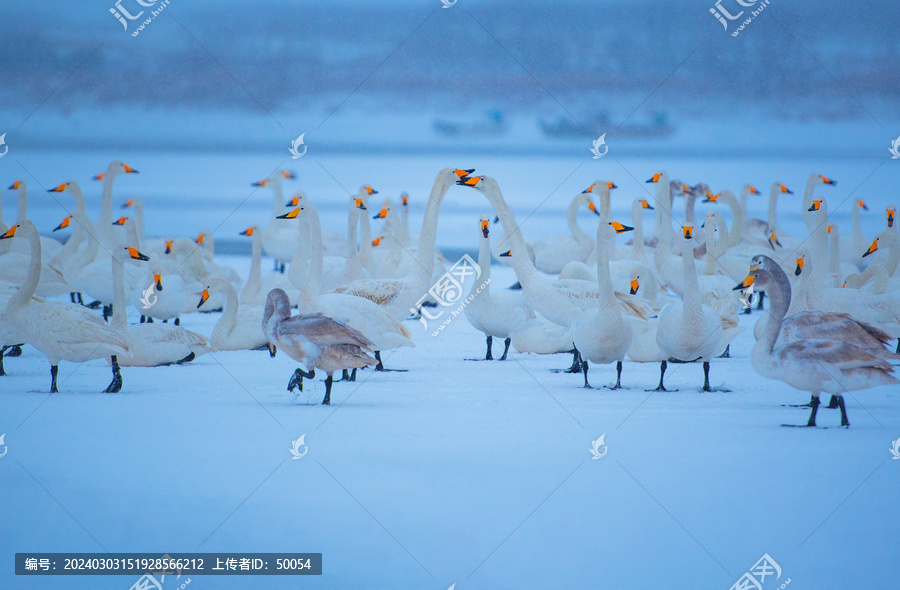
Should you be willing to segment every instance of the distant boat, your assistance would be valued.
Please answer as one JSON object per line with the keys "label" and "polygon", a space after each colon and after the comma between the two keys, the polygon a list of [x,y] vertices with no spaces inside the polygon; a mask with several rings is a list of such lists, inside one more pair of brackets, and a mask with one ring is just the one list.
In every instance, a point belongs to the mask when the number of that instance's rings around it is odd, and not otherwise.
{"label": "distant boat", "polygon": [[438,119],[433,122],[434,129],[440,134],[450,136],[464,136],[468,137],[477,136],[495,136],[505,134],[506,128],[502,113],[496,109],[492,109],[486,113],[485,119],[476,120],[454,121]]}
{"label": "distant boat", "polygon": [[607,132],[618,138],[627,137],[646,138],[671,136],[677,129],[669,122],[667,113],[660,111],[655,114],[651,121],[644,123],[635,123],[627,122],[619,127],[610,122],[608,114],[602,113],[584,122],[583,126],[570,117],[562,116],[551,122],[540,120],[539,124],[544,134],[550,137],[565,137],[592,136]]}

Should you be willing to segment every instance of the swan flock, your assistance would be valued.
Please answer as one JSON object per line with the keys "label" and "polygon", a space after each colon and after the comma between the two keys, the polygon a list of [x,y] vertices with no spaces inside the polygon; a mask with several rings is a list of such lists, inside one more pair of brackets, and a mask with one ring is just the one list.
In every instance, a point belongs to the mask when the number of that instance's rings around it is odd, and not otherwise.
{"label": "swan flock", "polygon": [[[894,371],[900,357],[900,237],[893,204],[885,209],[883,232],[865,236],[859,219],[871,209],[861,198],[852,200],[852,226],[840,229],[825,197],[834,180],[818,173],[809,175],[802,199],[778,179],[770,186],[765,216],[753,217],[760,191],[752,184],[714,192],[706,183],[687,184],[658,169],[646,180],[647,193],[619,198],[616,182],[598,179],[570,199],[564,226],[539,219],[504,195],[497,180],[472,169],[440,169],[426,201],[419,236],[410,233],[410,193],[400,193],[395,201],[366,184],[339,206],[347,215],[346,235],[322,224],[314,197],[299,189],[286,199],[285,188],[297,175],[281,170],[251,184],[272,197],[272,214],[240,233],[253,246],[249,274],[242,276],[215,254],[215,231],[203,229],[192,237],[159,235],[143,224],[145,207],[154,207],[150,197],[117,200],[124,216],[114,214],[116,180],[139,171],[116,160],[93,179],[103,182],[98,211],[89,212],[80,183],[71,179],[47,191],[72,200],[70,212],[43,235],[26,213],[30,190],[21,178],[9,186],[19,201],[16,223],[5,224],[0,205],[0,378],[12,370],[25,345],[47,358],[51,374],[50,393],[59,392],[59,363],[108,362],[112,378],[104,393],[125,392],[128,367],[186,366],[209,353],[226,364],[228,351],[252,350],[264,365],[281,352],[299,367],[287,379],[287,390],[303,391],[304,381],[324,372],[326,406],[336,381],[357,381],[358,371],[405,372],[385,365],[384,352],[415,347],[412,326],[460,316],[485,338],[486,352],[475,361],[516,361],[523,370],[530,354],[570,354],[572,366],[555,372],[577,374],[578,385],[593,390],[600,364],[610,366],[609,390],[628,390],[637,362],[659,365],[659,383],[651,392],[670,395],[664,379],[672,363],[696,365],[698,390],[724,396],[739,383],[717,384],[731,365],[748,364],[756,374],[810,394],[808,420],[797,426],[816,427],[822,392],[830,395],[827,407],[840,411],[840,426],[849,427],[844,394],[899,382]],[[472,220],[471,251],[454,264],[436,246],[441,202],[452,191],[485,197],[486,214]],[[793,209],[803,219],[804,235],[789,235],[778,222],[778,209]],[[511,266],[518,282],[511,287],[492,283],[492,264]],[[192,329],[194,313],[213,313],[217,323],[208,335]],[[737,337],[754,343],[749,358],[730,354]],[[676,199],[684,199],[684,218],[672,213]],[[518,223],[515,210],[531,222],[527,234]],[[72,234],[61,244],[52,232],[66,229]],[[263,272],[263,255],[274,261],[274,271]],[[613,202],[631,218],[613,218]],[[494,339],[503,342],[503,352],[494,352]],[[575,387],[561,375],[560,386]]]}

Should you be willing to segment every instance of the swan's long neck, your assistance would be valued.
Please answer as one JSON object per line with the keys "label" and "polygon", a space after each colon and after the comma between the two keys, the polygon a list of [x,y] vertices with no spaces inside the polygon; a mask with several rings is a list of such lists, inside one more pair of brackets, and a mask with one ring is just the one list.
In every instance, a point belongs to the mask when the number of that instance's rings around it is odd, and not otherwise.
{"label": "swan's long neck", "polygon": [[273,194],[273,216],[279,216],[285,214],[286,211],[282,188],[282,180],[278,174],[270,178],[269,181]]}
{"label": "swan's long neck", "polygon": [[643,206],[638,198],[633,202],[632,209],[632,224],[634,228],[633,234],[632,259],[643,261],[645,256],[645,250],[643,226],[642,220]]}
{"label": "swan's long neck", "polygon": [[900,260],[900,238],[889,231],[880,236],[879,241],[880,247],[887,247],[888,251],[888,257],[885,266],[889,276],[893,276],[896,274]]}
{"label": "swan's long neck", "polygon": [[701,312],[701,306],[699,288],[699,282],[693,256],[693,247],[692,240],[684,239],[682,245],[682,262],[684,278],[683,303],[686,317],[697,317]]}
{"label": "swan's long neck", "polygon": [[441,204],[444,197],[449,189],[450,185],[446,183],[440,174],[436,179],[427,202],[421,230],[417,253],[417,263],[415,273],[420,283],[428,283],[431,279],[434,269],[435,247],[438,218]]}
{"label": "swan's long neck", "polygon": [[779,269],[771,273],[771,279],[765,286],[765,290],[770,300],[770,307],[765,327],[760,341],[764,343],[768,352],[772,351],[782,327],[782,321],[791,304],[791,286],[784,272]]}
{"label": "swan's long neck", "polygon": [[685,195],[685,225],[696,225],[695,208],[696,194],[692,191],[688,191]]}
{"label": "swan's long neck", "polygon": [[64,271],[67,264],[78,251],[84,241],[85,231],[81,224],[76,223],[73,230],[71,237],[65,242],[56,258],[56,264]]}
{"label": "swan's long neck", "polygon": [[110,169],[103,175],[103,187],[101,203],[101,210],[99,220],[99,228],[102,235],[112,235],[111,226],[113,220],[112,207],[112,196],[113,184],[117,175]]}
{"label": "swan's long neck", "polygon": [[805,190],[803,204],[803,217],[809,232],[813,233],[816,221],[815,214],[809,210],[813,200],[814,187],[822,181],[818,174],[813,173],[809,176]]}
{"label": "swan's long neck", "polygon": [[[715,235],[718,223],[715,217],[707,217],[705,228],[705,233],[706,253],[705,260],[706,264],[704,274],[710,276],[715,274],[715,266],[716,258],[719,254],[719,246],[716,242],[716,237]],[[721,236],[719,240],[721,243]]]}
{"label": "swan's long neck", "polygon": [[825,201],[823,201],[818,212],[814,212],[814,225],[812,235],[812,244],[813,266],[809,281],[809,288],[818,291],[824,287],[828,266],[827,262],[828,254],[827,213]]}
{"label": "swan's long neck", "polygon": [[216,279],[211,282],[210,287],[221,293],[225,296],[226,302],[221,316],[214,328],[211,335],[211,339],[227,338],[235,327],[237,322],[237,314],[239,306],[239,301],[237,293],[233,286],[229,283],[220,279]]}
{"label": "swan's long neck", "polygon": [[23,224],[27,219],[27,188],[25,183],[21,182],[17,190],[18,196],[17,224]]}
{"label": "swan's long neck", "polygon": [[85,202],[82,189],[81,189],[79,184],[75,183],[71,183],[68,187],[69,191],[73,196],[75,200],[76,205],[76,209],[84,213],[86,212]]}
{"label": "swan's long neck", "polygon": [[145,232],[143,214],[143,208],[142,201],[136,198],[133,205],[134,209],[134,220],[139,241],[143,243],[145,239]]}
{"label": "swan's long neck", "polygon": [[536,275],[537,271],[528,254],[526,243],[511,211],[499,190],[490,187],[485,189],[484,194],[493,207],[504,230],[505,239],[508,239],[513,253],[512,260],[514,269],[518,279],[523,286],[530,282]]}
{"label": "swan's long neck", "polygon": [[252,250],[251,265],[247,281],[242,290],[239,298],[246,301],[255,296],[259,291],[261,287],[261,239],[262,235],[260,231],[254,231],[251,237],[252,241]]}
{"label": "swan's long neck", "polygon": [[740,191],[739,200],[740,206],[745,219],[748,217],[748,197],[750,192],[749,189],[749,185],[744,185]]}
{"label": "swan's long neck", "polygon": [[830,241],[829,254],[829,273],[836,274],[840,274],[840,246],[839,235],[837,225],[833,225],[829,234]]}
{"label": "swan's long neck", "polygon": [[778,197],[781,192],[780,185],[776,182],[772,187],[770,191],[768,209],[768,222],[770,230],[778,232],[779,230],[777,220],[777,201]]}
{"label": "swan's long neck", "polygon": [[298,227],[299,235],[296,249],[288,270],[288,279],[295,288],[302,291],[306,282],[306,276],[308,273],[310,250],[310,236],[309,225],[305,217],[301,217]]}
{"label": "swan's long neck", "polygon": [[601,308],[610,309],[618,308],[618,301],[615,295],[610,275],[609,260],[609,245],[610,239],[615,239],[610,236],[604,235],[609,227],[607,221],[601,221],[598,228],[596,245],[597,253],[597,267],[599,304]]}
{"label": "swan's long neck", "polygon": [[305,293],[300,296],[306,301],[312,301],[320,293],[323,276],[323,247],[320,220],[316,208],[311,205],[307,205],[304,210],[304,214],[308,215],[309,223],[311,246],[310,264],[304,288]]}
{"label": "swan's long neck", "polygon": [[792,299],[787,310],[787,315],[793,315],[802,311],[807,311],[808,305],[808,287],[811,274],[815,266],[815,261],[806,258],[804,268],[800,275],[796,281],[793,289],[794,291]]}
{"label": "swan's long neck", "polygon": [[579,226],[577,220],[577,213],[583,199],[580,195],[573,199],[569,206],[567,213],[567,220],[568,226],[572,235],[577,242],[582,242],[591,238]]}
{"label": "swan's long neck", "polygon": [[114,252],[111,258],[112,270],[113,292],[113,312],[111,320],[111,324],[114,329],[124,334],[128,334],[124,281],[124,258],[119,252],[119,248],[124,248],[124,245],[120,245]]}
{"label": "swan's long neck", "polygon": [[852,222],[854,241],[860,241],[864,239],[861,228],[860,221],[860,208],[858,200],[854,200],[854,204],[852,210]]}
{"label": "swan's long neck", "polygon": [[732,223],[729,234],[728,248],[736,246],[741,242],[742,236],[742,229],[744,225],[744,218],[743,213],[737,200],[734,195],[727,191],[723,191],[719,198],[725,200],[731,209],[732,213]]}
{"label": "swan's long neck", "polygon": [[671,252],[672,232],[672,207],[674,199],[674,195],[671,189],[669,179],[667,174],[662,174],[657,184],[656,198],[655,196],[657,211],[655,232],[658,239],[657,249],[661,255],[667,255]]}
{"label": "swan's long neck", "polygon": [[360,234],[359,257],[362,264],[373,276],[377,275],[372,254],[372,237],[368,209],[359,215],[360,227]]}
{"label": "swan's long neck", "polygon": [[479,242],[479,249],[477,262],[481,272],[480,277],[474,281],[470,290],[470,295],[474,295],[480,286],[484,285],[480,293],[483,295],[490,292],[491,266],[491,250],[489,237],[484,237],[482,233]]}
{"label": "swan's long neck", "polygon": [[99,251],[99,237],[94,226],[85,214],[81,213],[76,210],[72,213],[72,217],[83,230],[86,235],[87,245],[81,250],[74,253],[70,261],[71,264],[81,267],[86,265],[95,260]]}
{"label": "swan's long neck", "polygon": [[24,237],[30,246],[30,259],[28,273],[25,280],[17,292],[15,292],[9,300],[6,308],[7,312],[23,309],[31,300],[34,295],[40,280],[41,272],[41,247],[40,238],[36,228],[31,222],[25,221],[18,230],[20,236]]}
{"label": "swan's long neck", "polygon": [[358,227],[360,214],[357,207],[351,206],[348,215],[347,250],[347,264],[352,262],[359,265]]}
{"label": "swan's long neck", "polygon": [[409,247],[410,243],[409,224],[409,204],[401,204],[399,239],[404,247]]}

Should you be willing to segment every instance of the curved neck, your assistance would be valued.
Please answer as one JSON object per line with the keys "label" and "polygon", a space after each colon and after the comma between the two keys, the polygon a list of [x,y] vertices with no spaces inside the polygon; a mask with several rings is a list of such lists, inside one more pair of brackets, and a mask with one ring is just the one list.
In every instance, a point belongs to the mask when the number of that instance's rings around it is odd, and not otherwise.
{"label": "curved neck", "polygon": [[236,325],[239,302],[236,291],[232,285],[226,281],[219,279],[211,281],[210,288],[224,295],[226,300],[222,315],[216,324],[211,335],[211,339],[215,339],[227,337],[232,331]]}
{"label": "curved neck", "polygon": [[81,189],[79,184],[75,182],[70,182],[68,188],[69,192],[73,195],[76,205],[76,209],[84,213],[86,212],[85,203],[82,189]]}
{"label": "curved neck", "polygon": [[71,262],[82,266],[86,265],[95,259],[99,251],[99,239],[97,235],[96,229],[87,216],[75,210],[72,215],[76,223],[83,229],[87,243],[86,247],[73,255]]}
{"label": "curved neck", "polygon": [[113,305],[111,322],[112,328],[124,334],[128,333],[126,310],[124,280],[124,259],[123,255],[119,254],[120,248],[124,248],[124,243],[116,249],[111,257],[113,289]]}
{"label": "curved neck", "polygon": [[277,174],[270,178],[267,184],[270,184],[273,194],[273,215],[276,216],[282,215],[286,213],[286,211],[282,188],[282,180]]}
{"label": "curved neck", "polygon": [[481,290],[482,294],[490,291],[491,265],[491,254],[490,241],[489,237],[484,237],[479,228],[479,249],[477,263],[481,270],[481,274],[478,280],[473,281],[469,294],[474,295],[480,286],[484,285]]}
{"label": "curved neck", "polygon": [[642,219],[643,207],[639,199],[635,199],[632,206],[632,224],[634,228],[633,234],[632,257],[633,260],[644,260],[645,255],[644,232],[643,233]]}
{"label": "curved neck", "polygon": [[749,185],[744,184],[740,192],[739,199],[740,206],[742,211],[745,218],[748,216],[748,211],[747,204],[749,193]]}
{"label": "curved neck", "polygon": [[900,260],[900,238],[889,231],[879,236],[879,244],[883,247],[887,247],[888,251],[888,257],[885,266],[889,276],[895,276]]}
{"label": "curved neck", "polygon": [[133,206],[134,210],[134,221],[139,242],[143,243],[145,239],[142,200],[135,198]]}
{"label": "curved neck", "polygon": [[781,330],[783,320],[791,302],[791,286],[786,276],[780,268],[771,274],[771,278],[765,285],[764,289],[770,300],[770,307],[767,320],[763,334],[760,340],[767,348],[771,352]]}
{"label": "curved neck", "polygon": [[829,272],[835,274],[840,274],[840,248],[838,228],[835,224],[828,235],[830,239],[829,256]]}
{"label": "curved neck", "polygon": [[17,189],[18,197],[17,224],[23,224],[27,219],[27,188],[25,182],[20,182],[19,188]]}
{"label": "curved neck", "polygon": [[512,261],[515,272],[520,282],[524,285],[536,276],[536,269],[530,259],[525,241],[512,213],[505,201],[500,191],[492,188],[484,191],[485,196],[493,207],[504,230],[505,240],[509,240],[509,244],[513,252]]}
{"label": "curved neck", "polygon": [[567,213],[567,219],[569,230],[577,242],[582,242],[591,238],[579,227],[577,220],[577,211],[584,199],[579,195],[573,199],[569,206]]}
{"label": "curved neck", "polygon": [[803,204],[803,214],[804,220],[809,231],[812,233],[814,229],[815,219],[814,213],[809,211],[810,206],[812,205],[814,187],[822,181],[818,174],[812,173],[808,179],[805,190]]}
{"label": "curved neck", "polygon": [[685,198],[685,217],[686,225],[696,225],[695,210],[695,203],[697,196],[693,191],[688,191],[684,198]]}
{"label": "curved neck", "polygon": [[247,281],[242,290],[240,296],[242,300],[246,301],[256,295],[259,291],[261,287],[261,232],[255,229],[251,237],[252,241],[252,250],[251,265]]}
{"label": "curved neck", "polygon": [[30,259],[28,273],[25,280],[17,292],[12,295],[7,304],[7,311],[15,310],[24,308],[31,300],[34,295],[40,280],[41,272],[41,245],[39,235],[34,225],[27,221],[22,224],[18,231],[20,236],[25,238],[30,247]]}
{"label": "curved neck", "polygon": [[435,247],[439,211],[443,199],[451,184],[445,184],[443,177],[440,173],[435,181],[427,202],[421,230],[417,253],[417,267],[414,271],[419,280],[426,283],[431,279],[434,267]]}
{"label": "curved neck", "polygon": [[598,228],[596,244],[597,254],[597,269],[598,283],[599,305],[603,308],[618,308],[618,301],[615,295],[610,275],[609,260],[609,244],[614,238],[614,236],[604,235],[609,226],[607,221],[601,221]]}
{"label": "curved neck", "polygon": [[780,185],[779,183],[774,183],[770,191],[768,209],[768,222],[770,230],[778,232],[779,230],[777,222],[777,201],[778,197],[781,192]]}
{"label": "curved neck", "polygon": [[103,187],[101,203],[101,211],[99,221],[100,227],[110,226],[113,220],[112,209],[112,191],[114,181],[117,175],[110,170],[107,170],[103,177]]}

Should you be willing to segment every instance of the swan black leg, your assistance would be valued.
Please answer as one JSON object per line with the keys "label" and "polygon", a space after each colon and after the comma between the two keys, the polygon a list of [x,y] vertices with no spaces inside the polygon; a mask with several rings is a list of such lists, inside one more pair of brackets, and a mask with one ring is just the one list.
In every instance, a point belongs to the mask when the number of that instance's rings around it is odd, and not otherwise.
{"label": "swan black leg", "polygon": [[558,373],[578,373],[582,372],[582,361],[581,356],[577,348],[572,349],[573,355],[573,361],[571,366],[567,369],[552,369],[551,372]]}
{"label": "swan black leg", "polygon": [[758,310],[762,310],[764,309],[763,304],[765,297],[765,291],[760,291],[759,293],[759,297],[756,309]]}
{"label": "swan black leg", "polygon": [[355,368],[351,371],[351,375],[350,380],[351,382],[355,382],[357,378],[357,368]]}
{"label": "swan black leg", "polygon": [[492,351],[492,336],[488,335],[486,338],[486,355],[484,360],[493,360]]}
{"label": "swan black leg", "polygon": [[180,317],[176,317],[174,321],[174,325],[179,326],[180,326]]}
{"label": "swan black leg", "polygon": [[836,409],[840,407],[840,396],[834,395],[832,395],[830,399],[829,404],[825,407],[828,409]]}
{"label": "swan black leg", "polygon": [[21,347],[25,344],[20,344],[18,345],[14,345],[10,347],[6,355],[8,357],[20,357],[23,351]]}
{"label": "swan black leg", "polygon": [[588,389],[592,389],[592,388],[588,381],[588,373],[589,365],[587,360],[583,360],[581,364],[582,370],[584,377],[584,385],[583,387]]}
{"label": "swan black leg", "polygon": [[[818,395],[814,395],[811,401],[811,412],[810,416],[808,420],[807,427],[816,427],[816,417],[820,402]],[[845,418],[845,412],[844,415]]]}
{"label": "swan black leg", "polygon": [[667,367],[667,361],[663,360],[660,364],[660,380],[658,385],[656,389],[650,390],[646,391],[678,391],[676,390],[669,390],[664,387],[664,377]]}
{"label": "swan black leg", "polygon": [[108,322],[109,317],[112,315],[111,306],[103,305],[102,310],[103,319]]}
{"label": "swan black leg", "polygon": [[841,410],[841,426],[849,427],[849,422],[847,416],[844,399],[840,394],[837,398],[840,410]]}
{"label": "swan black leg", "polygon": [[325,396],[322,402],[323,405],[330,405],[330,397],[333,380],[332,375],[328,375],[325,381],[326,391]]}
{"label": "swan black leg", "polygon": [[813,401],[817,399],[816,395],[812,395],[811,398],[810,402],[809,402],[805,404],[789,404],[788,407],[801,407],[808,408],[812,407],[813,403]]}
{"label": "swan black leg", "polygon": [[111,356],[113,377],[112,381],[104,391],[104,393],[116,393],[120,392],[123,384],[123,380],[121,374],[119,365],[117,361],[117,355]]}
{"label": "swan black leg", "polygon": [[710,362],[703,362],[704,380],[704,384],[701,391],[707,392],[711,391],[709,383],[709,378]]}
{"label": "swan black leg", "polygon": [[58,371],[58,365],[52,365],[51,368],[51,379],[52,377],[50,393],[58,393],[57,381]]}
{"label": "swan black leg", "polygon": [[385,372],[407,372],[407,369],[386,369],[382,361],[380,351],[375,351],[374,356],[378,363],[375,368],[376,371]]}
{"label": "swan black leg", "polygon": [[731,344],[727,345],[725,351],[720,355],[716,358],[731,358],[730,355],[730,345]]}
{"label": "swan black leg", "polygon": [[503,354],[500,358],[499,360],[504,362],[507,358],[508,351],[510,347],[511,342],[511,338],[506,338],[504,342],[504,350]]}
{"label": "swan black leg", "polygon": [[341,380],[339,381],[350,381],[350,374],[348,370],[343,368]]}
{"label": "swan black leg", "polygon": [[71,303],[76,304],[77,302],[77,297],[75,292],[70,292],[70,299]]}
{"label": "swan black leg", "polygon": [[169,321],[166,319],[164,319],[163,322],[165,324]]}
{"label": "swan black leg", "polygon": [[299,391],[303,391],[302,381],[304,377],[311,379],[315,377],[315,371],[314,369],[308,372],[304,371],[300,368],[297,368],[288,383],[287,389],[290,393],[297,387],[299,387]]}
{"label": "swan black leg", "polygon": [[142,315],[140,317],[140,322],[141,324],[145,323],[146,319],[146,316]]}
{"label": "swan black leg", "polygon": [[0,376],[4,376],[6,375],[3,364],[3,358],[6,351],[8,347],[3,346],[5,347],[0,348]]}
{"label": "swan black leg", "polygon": [[616,369],[617,371],[617,380],[615,386],[608,388],[614,390],[622,389],[621,382],[621,376],[623,365],[622,361],[617,361]]}

